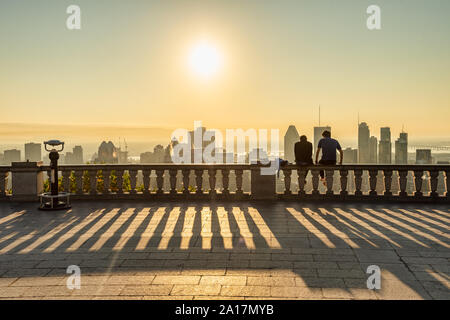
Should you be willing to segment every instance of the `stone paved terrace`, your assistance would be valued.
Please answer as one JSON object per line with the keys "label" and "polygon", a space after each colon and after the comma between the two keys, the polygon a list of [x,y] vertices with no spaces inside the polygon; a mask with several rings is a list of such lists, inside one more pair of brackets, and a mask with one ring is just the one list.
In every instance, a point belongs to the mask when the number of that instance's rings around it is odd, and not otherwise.
{"label": "stone paved terrace", "polygon": [[[44,212],[36,209],[37,203],[0,203],[0,298],[5,299],[17,298],[34,299],[298,299],[450,299],[450,259],[450,211],[448,205],[394,204],[272,202],[178,203],[155,203],[132,201],[81,201],[74,203],[72,210],[59,212]],[[366,286],[366,267],[375,264],[382,269],[381,290],[369,290]],[[81,266],[81,290],[68,290],[66,268],[73,264]]]}

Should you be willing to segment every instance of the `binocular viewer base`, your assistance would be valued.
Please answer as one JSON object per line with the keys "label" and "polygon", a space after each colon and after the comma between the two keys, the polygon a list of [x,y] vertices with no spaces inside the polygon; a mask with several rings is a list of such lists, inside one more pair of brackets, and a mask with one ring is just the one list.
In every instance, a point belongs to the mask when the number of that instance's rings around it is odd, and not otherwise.
{"label": "binocular viewer base", "polygon": [[58,210],[67,209],[71,208],[70,201],[70,193],[64,192],[60,192],[56,195],[52,195],[51,193],[43,193],[39,195],[40,200],[40,204],[39,209],[42,210]]}

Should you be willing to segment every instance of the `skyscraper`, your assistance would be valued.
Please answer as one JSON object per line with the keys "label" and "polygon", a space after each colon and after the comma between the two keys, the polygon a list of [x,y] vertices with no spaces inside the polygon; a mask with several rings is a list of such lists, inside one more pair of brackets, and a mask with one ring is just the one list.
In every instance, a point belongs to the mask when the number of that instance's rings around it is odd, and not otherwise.
{"label": "skyscraper", "polygon": [[377,163],[377,139],[375,136],[371,136],[369,139],[369,163]]}
{"label": "skyscraper", "polygon": [[357,149],[353,149],[349,147],[345,149],[343,149],[343,163],[346,164],[356,164],[358,161],[358,156],[357,158],[358,152],[357,154]]}
{"label": "skyscraper", "polygon": [[4,162],[6,165],[10,165],[12,161],[13,162],[20,162],[21,160],[20,150],[14,149],[10,149],[12,150],[5,150],[4,153]]}
{"label": "skyscraper", "polygon": [[389,127],[382,127],[380,130],[379,152],[379,155],[378,159],[380,164],[391,164],[392,150],[391,136],[391,132]]}
{"label": "skyscraper", "polygon": [[65,163],[68,164],[82,164],[84,163],[83,156],[83,150],[81,146],[75,146],[72,152],[66,152]]}
{"label": "skyscraper", "polygon": [[369,145],[370,133],[368,125],[364,122],[363,122],[359,124],[358,129],[358,155],[359,163],[369,163],[370,157]]}
{"label": "skyscraper", "polygon": [[25,144],[25,161],[35,162],[40,161],[42,160],[41,149],[41,144],[37,143],[31,143],[31,142]]}
{"label": "skyscraper", "polygon": [[299,134],[297,130],[294,125],[290,125],[287,130],[284,136],[284,159],[291,163],[295,163],[294,144],[299,141]]}
{"label": "skyscraper", "polygon": [[395,142],[395,164],[407,164],[408,156],[407,150],[408,146],[408,134],[403,132],[401,132],[399,137]]}
{"label": "skyscraper", "polygon": [[322,138],[322,133],[325,131],[330,131],[331,134],[331,127],[329,126],[317,126],[319,127],[314,127],[314,138],[313,151],[313,159],[317,149],[318,143],[323,137]]}
{"label": "skyscraper", "polygon": [[431,150],[429,149],[417,149],[416,152],[416,164],[432,164]]}

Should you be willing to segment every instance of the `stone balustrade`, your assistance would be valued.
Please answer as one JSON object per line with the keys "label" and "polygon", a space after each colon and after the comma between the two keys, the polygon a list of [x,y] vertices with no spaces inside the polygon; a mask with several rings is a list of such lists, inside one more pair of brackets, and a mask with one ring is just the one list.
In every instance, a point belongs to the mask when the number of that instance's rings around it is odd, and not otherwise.
{"label": "stone balustrade", "polygon": [[[300,167],[291,165],[281,167],[277,175],[261,175],[261,165],[235,164],[128,164],[121,165],[94,164],[90,165],[60,165],[61,189],[72,192],[72,199],[129,199],[168,200],[172,199],[187,200],[250,200],[254,199],[305,200],[364,200],[450,202],[450,165],[373,165],[311,166]],[[24,165],[18,166],[0,166],[0,199],[18,200],[10,190],[21,190],[19,183],[24,184],[27,180],[23,178]],[[34,169],[27,171],[32,182],[43,178]],[[39,165],[39,172],[49,172],[51,167]],[[319,170],[324,170],[326,185],[319,177]],[[408,193],[408,183],[413,185],[413,191]],[[20,167],[21,179],[13,178],[19,176],[16,171]],[[9,178],[13,187],[9,190],[7,182]],[[38,194],[33,194],[30,199],[36,199]],[[381,181],[383,192],[378,190]],[[438,190],[438,183],[445,188]],[[276,192],[280,184],[282,191]],[[394,191],[393,184],[397,186]]]}

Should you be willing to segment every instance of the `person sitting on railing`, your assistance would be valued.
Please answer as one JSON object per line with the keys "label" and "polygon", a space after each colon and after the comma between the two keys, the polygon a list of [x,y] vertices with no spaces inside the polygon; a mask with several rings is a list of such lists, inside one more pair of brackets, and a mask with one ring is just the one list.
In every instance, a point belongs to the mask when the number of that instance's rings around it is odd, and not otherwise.
{"label": "person sitting on railing", "polygon": [[[300,136],[300,141],[295,143],[294,148],[295,160],[297,165],[300,166],[304,166],[313,165],[312,154],[312,143],[308,141],[307,140],[307,136],[304,135]],[[308,173],[308,170],[306,170],[305,175],[305,179]],[[305,180],[305,184],[306,184],[306,180]]]}
{"label": "person sitting on railing", "polygon": [[[315,160],[316,164],[325,165],[336,165],[336,153],[339,149],[340,157],[339,165],[342,165],[343,157],[343,152],[341,146],[337,140],[331,138],[331,134],[329,130],[325,130],[322,134],[323,138],[319,141],[317,149],[316,154]],[[326,186],[326,182],[324,176],[324,170],[320,170],[320,176],[322,181]],[[318,163],[318,157],[321,150],[322,152],[322,156],[320,161]]]}
{"label": "person sitting on railing", "polygon": [[306,136],[302,135],[299,141],[295,143],[294,148],[295,160],[297,165],[313,165],[312,154],[312,143],[308,141]]}

